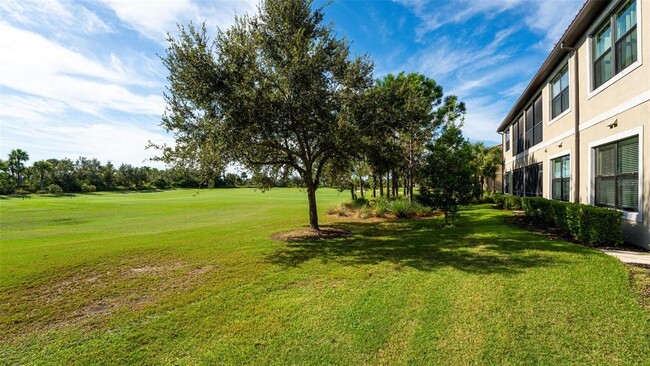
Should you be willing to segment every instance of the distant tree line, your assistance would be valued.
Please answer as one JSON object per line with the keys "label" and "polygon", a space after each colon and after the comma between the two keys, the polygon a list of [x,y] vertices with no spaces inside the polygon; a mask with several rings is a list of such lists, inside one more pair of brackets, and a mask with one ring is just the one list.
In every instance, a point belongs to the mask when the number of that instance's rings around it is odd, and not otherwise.
{"label": "distant tree line", "polygon": [[31,166],[27,165],[29,154],[20,148],[11,151],[6,160],[0,159],[0,194],[29,193],[48,193],[53,194],[83,192],[126,190],[144,190],[178,188],[217,188],[254,186],[295,187],[301,186],[300,178],[292,176],[270,178],[259,172],[255,173],[242,172],[238,174],[222,171],[208,179],[198,168],[175,166],[169,169],[159,169],[145,166],[139,167],[128,164],[115,165],[110,162],[103,164],[97,159],[80,157],[74,161],[68,158],[60,159],[51,159],[35,161]]}

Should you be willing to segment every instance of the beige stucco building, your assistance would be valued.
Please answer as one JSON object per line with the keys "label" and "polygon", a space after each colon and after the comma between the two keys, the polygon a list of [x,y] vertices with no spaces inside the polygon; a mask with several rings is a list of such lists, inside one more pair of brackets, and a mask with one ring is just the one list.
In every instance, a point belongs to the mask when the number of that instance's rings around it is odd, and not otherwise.
{"label": "beige stucco building", "polygon": [[627,241],[650,249],[650,0],[588,0],[584,5],[498,128],[503,137],[504,165],[504,191],[518,195],[535,196],[609,207],[620,210],[624,218],[624,231]]}

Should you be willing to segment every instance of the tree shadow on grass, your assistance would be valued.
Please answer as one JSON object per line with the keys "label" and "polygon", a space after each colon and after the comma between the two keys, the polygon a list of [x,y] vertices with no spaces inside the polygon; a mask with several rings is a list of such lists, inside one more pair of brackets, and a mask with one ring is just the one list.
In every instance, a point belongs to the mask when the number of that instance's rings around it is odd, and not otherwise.
{"label": "tree shadow on grass", "polygon": [[478,274],[490,274],[494,273],[512,275],[520,273],[529,268],[565,265],[570,262],[570,258],[559,253],[572,253],[578,255],[597,255],[597,253],[586,248],[561,241],[553,240],[504,225],[504,213],[490,214],[490,210],[475,211],[467,209],[456,227],[443,227],[441,219],[411,220],[374,223],[358,222],[347,222],[335,224],[342,229],[351,231],[354,235],[343,238],[314,240],[284,244],[266,258],[270,262],[287,268],[297,267],[310,260],[317,260],[352,266],[371,265],[386,262],[392,263],[399,267],[409,267],[423,271],[431,271],[441,268],[450,267],[466,272]]}

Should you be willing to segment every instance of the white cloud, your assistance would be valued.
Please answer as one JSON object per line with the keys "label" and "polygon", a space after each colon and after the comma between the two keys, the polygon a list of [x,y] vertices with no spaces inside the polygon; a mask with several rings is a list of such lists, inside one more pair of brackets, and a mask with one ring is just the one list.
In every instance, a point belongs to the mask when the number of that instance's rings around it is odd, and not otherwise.
{"label": "white cloud", "polygon": [[[0,4],[0,13],[4,14],[6,19],[25,26],[38,27],[47,29],[55,33],[64,32],[68,32],[72,29],[88,34],[95,34],[112,32],[112,28],[95,14],[79,3],[55,0],[3,0]],[[60,34],[54,34],[55,37]]]}
{"label": "white cloud", "polygon": [[555,43],[557,43],[578,12],[584,1],[582,0],[557,0],[553,1],[540,1],[535,3],[536,7],[536,11],[525,16],[525,22],[529,28],[538,33],[546,35],[541,43],[543,49],[548,50],[552,49]]}
{"label": "white cloud", "polygon": [[509,11],[515,11],[519,14],[524,15],[524,21],[531,31],[545,35],[544,43],[551,45],[545,49],[552,48],[553,43],[557,42],[559,38],[578,12],[585,0],[493,0],[487,1],[465,0],[457,0],[443,3],[435,0],[393,0],[408,7],[422,21],[416,32],[419,38],[430,32],[438,29],[448,24],[463,24],[479,14],[491,19],[504,12]]}
{"label": "white cloud", "polygon": [[211,2],[204,2],[194,3],[189,0],[164,0],[160,1],[144,0],[135,1],[131,0],[102,0],[105,5],[114,11],[121,21],[144,36],[165,45],[167,33],[175,33],[177,23],[185,24],[191,21],[199,24],[205,22],[210,27],[227,27],[233,24],[235,15],[241,15],[254,12],[256,1],[250,0],[223,0]]}
{"label": "white cloud", "polygon": [[14,90],[64,103],[70,108],[97,115],[104,110],[114,110],[132,113],[161,115],[164,109],[164,102],[161,96],[156,94],[142,95],[130,92],[125,86],[130,85],[137,85],[142,82],[121,72],[50,41],[37,34],[21,30],[0,22],[0,49],[4,50],[0,56],[0,84]]}

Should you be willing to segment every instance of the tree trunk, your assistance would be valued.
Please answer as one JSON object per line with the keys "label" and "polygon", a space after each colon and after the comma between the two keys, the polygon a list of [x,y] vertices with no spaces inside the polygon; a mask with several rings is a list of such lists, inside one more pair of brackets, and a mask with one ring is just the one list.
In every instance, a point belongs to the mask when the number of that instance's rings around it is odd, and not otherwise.
{"label": "tree trunk", "polygon": [[392,174],[393,178],[393,195],[394,197],[398,197],[399,195],[399,175],[394,170]]}
{"label": "tree trunk", "polygon": [[361,198],[365,198],[364,196],[364,192],[363,183],[364,183],[362,178],[360,175],[359,180],[360,188],[360,192]]}
{"label": "tree trunk", "polygon": [[354,184],[351,184],[350,186],[351,198],[352,202],[356,201],[355,187]]}
{"label": "tree trunk", "polygon": [[372,185],[373,189],[372,197],[375,198],[376,196],[376,175],[373,174],[372,179],[373,177],[373,181]]}
{"label": "tree trunk", "polygon": [[408,177],[408,191],[409,201],[413,202],[413,184],[414,186],[413,177],[413,167],[411,166],[409,166]]}
{"label": "tree trunk", "polygon": [[404,179],[403,190],[403,194],[405,197],[408,196],[408,188],[407,190],[408,184],[408,177],[405,176]]}
{"label": "tree trunk", "polygon": [[318,220],[318,216],[316,200],[316,188],[313,183],[307,185],[308,200],[309,206],[309,219],[310,229],[316,231],[320,230]]}
{"label": "tree trunk", "polygon": [[387,172],[386,175],[386,197],[389,198],[390,198],[391,187],[390,184],[390,172]]}
{"label": "tree trunk", "polygon": [[384,196],[383,183],[383,176],[380,174],[378,178],[379,178],[379,183],[380,197],[382,197]]}

